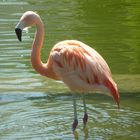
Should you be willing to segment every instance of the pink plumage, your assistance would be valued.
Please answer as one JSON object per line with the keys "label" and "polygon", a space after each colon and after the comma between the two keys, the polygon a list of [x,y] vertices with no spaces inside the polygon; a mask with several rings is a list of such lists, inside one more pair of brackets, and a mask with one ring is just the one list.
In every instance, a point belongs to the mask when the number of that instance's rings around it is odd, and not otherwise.
{"label": "pink plumage", "polygon": [[83,92],[91,92],[99,90],[103,91],[104,90],[108,91],[114,99],[119,106],[119,94],[117,91],[117,87],[115,83],[112,78],[110,70],[107,64],[100,54],[85,44],[79,41],[73,40],[67,40],[58,43],[54,46],[50,54],[50,56],[53,62],[53,68],[55,72],[60,79],[60,80],[64,81],[71,90]]}
{"label": "pink plumage", "polygon": [[[111,72],[106,62],[99,53],[92,48],[85,44],[79,41],[75,40],[68,40],[62,41],[56,44],[52,49],[49,56],[47,63],[42,63],[41,58],[41,50],[44,38],[44,26],[42,21],[39,15],[31,11],[29,11],[24,13],[16,27],[15,31],[19,40],[21,41],[22,30],[26,27],[34,25],[36,25],[37,30],[35,36],[32,47],[31,60],[33,68],[39,73],[44,76],[57,80],[62,80],[74,93],[80,92],[84,93],[88,92],[92,92],[92,93],[99,90],[103,92],[107,92],[108,94],[109,95],[113,97],[119,108],[119,94],[116,83],[113,81],[112,77]],[[72,126],[74,131],[77,126],[78,123],[76,107],[76,101],[74,97],[73,107],[74,105],[74,121]],[[88,117],[86,107],[84,95],[83,94],[83,98],[84,110],[85,114],[83,119],[84,125],[86,125]]]}

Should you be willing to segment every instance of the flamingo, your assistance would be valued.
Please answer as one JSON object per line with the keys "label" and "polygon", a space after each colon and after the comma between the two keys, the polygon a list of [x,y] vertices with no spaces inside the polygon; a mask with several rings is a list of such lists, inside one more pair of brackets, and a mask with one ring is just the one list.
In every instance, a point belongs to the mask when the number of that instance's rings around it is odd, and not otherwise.
{"label": "flamingo", "polygon": [[108,65],[101,55],[95,50],[87,45],[79,41],[75,40],[65,40],[58,43],[54,45],[54,46],[50,52],[47,63],[43,63],[41,60],[41,49],[43,44],[44,36],[44,25],[39,15],[36,13],[32,11],[28,11],[23,14],[15,28],[15,30],[17,37],[19,41],[22,41],[22,30],[27,27],[34,25],[36,26],[36,31],[34,39],[32,46],[31,59],[32,67],[40,74],[49,78],[56,80],[60,80],[64,82],[69,88],[72,92],[73,97],[74,119],[73,123],[72,124],[72,129],[75,130],[78,124],[78,121],[76,103],[75,94],[80,92],[83,96],[83,99],[84,115],[83,119],[84,127],[87,123],[88,119],[88,115],[86,107],[85,98],[85,96],[84,96],[86,92],[101,91],[112,97],[119,108],[120,97],[116,83],[113,81],[112,76],[110,69]]}

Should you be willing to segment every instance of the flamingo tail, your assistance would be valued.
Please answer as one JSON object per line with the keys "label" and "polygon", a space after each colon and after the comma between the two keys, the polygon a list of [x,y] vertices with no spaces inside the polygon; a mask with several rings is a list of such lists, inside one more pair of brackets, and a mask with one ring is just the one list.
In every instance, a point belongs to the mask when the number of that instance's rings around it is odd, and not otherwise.
{"label": "flamingo tail", "polygon": [[105,86],[109,89],[112,96],[118,107],[119,109],[120,107],[120,97],[116,83],[112,80],[108,79],[106,79],[104,83]]}

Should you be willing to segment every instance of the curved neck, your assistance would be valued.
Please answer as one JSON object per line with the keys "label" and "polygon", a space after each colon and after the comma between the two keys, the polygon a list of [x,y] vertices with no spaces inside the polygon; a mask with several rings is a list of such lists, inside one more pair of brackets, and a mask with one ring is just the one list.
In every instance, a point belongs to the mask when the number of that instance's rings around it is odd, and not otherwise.
{"label": "curved neck", "polygon": [[37,23],[36,26],[37,30],[36,31],[35,36],[32,47],[31,59],[32,65],[35,70],[42,75],[46,75],[46,64],[42,63],[41,58],[41,49],[43,44],[44,36],[44,26],[40,18],[39,18]]}

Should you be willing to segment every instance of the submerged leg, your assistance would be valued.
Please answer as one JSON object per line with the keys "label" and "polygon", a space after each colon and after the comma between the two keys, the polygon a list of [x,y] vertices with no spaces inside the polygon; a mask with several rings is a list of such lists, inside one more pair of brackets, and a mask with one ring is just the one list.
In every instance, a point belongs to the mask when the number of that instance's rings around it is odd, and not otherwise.
{"label": "submerged leg", "polygon": [[88,116],[86,106],[85,100],[85,96],[83,94],[83,100],[84,110],[84,114],[83,121],[84,125],[86,125],[88,120]]}
{"label": "submerged leg", "polygon": [[77,114],[76,103],[76,99],[74,95],[73,96],[73,101],[74,115],[74,120],[72,126],[73,132],[75,130],[78,124]]}

